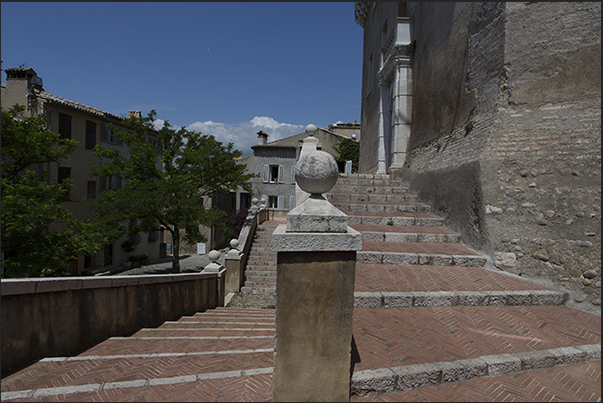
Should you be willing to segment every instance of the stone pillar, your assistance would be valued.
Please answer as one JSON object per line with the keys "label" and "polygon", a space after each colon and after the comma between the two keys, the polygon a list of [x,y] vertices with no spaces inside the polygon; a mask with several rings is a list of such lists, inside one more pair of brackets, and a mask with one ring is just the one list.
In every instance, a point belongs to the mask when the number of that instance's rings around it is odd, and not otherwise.
{"label": "stone pillar", "polygon": [[334,158],[324,151],[312,151],[300,158],[296,165],[296,181],[302,190],[310,194],[306,200],[288,213],[286,224],[279,225],[273,233],[272,246],[277,252],[277,286],[276,331],[273,383],[273,401],[349,401],[350,396],[352,325],[356,252],[361,249],[362,235],[348,226],[347,216],[327,201],[322,194],[327,192],[337,183],[338,169]]}
{"label": "stone pillar", "polygon": [[208,254],[208,256],[211,261],[202,271],[202,273],[217,273],[217,286],[216,305],[222,307],[225,305],[225,282],[224,280],[226,268],[217,262],[220,257],[220,252],[215,250],[211,250]]}
{"label": "stone pillar", "polygon": [[232,239],[230,243],[231,250],[225,255],[225,266],[226,270],[225,277],[225,292],[227,296],[232,293],[238,292],[241,284],[242,269],[241,265],[242,261],[241,256],[241,252],[238,248],[240,242],[236,239]]}
{"label": "stone pillar", "polygon": [[387,102],[387,86],[385,81],[380,77],[379,82],[380,93],[379,106],[378,138],[378,154],[377,169],[376,174],[387,174],[386,159],[385,129],[385,110]]}
{"label": "stone pillar", "polygon": [[[308,136],[303,141],[302,146],[299,157],[300,159],[309,152],[317,150],[318,138],[314,137],[317,131],[317,126],[310,124],[306,126],[305,132]],[[305,192],[301,189],[297,183],[295,184],[296,194],[296,206],[300,205],[309,197],[309,193]]]}
{"label": "stone pillar", "polygon": [[411,132],[411,81],[410,58],[398,58],[394,73],[394,88],[393,129],[393,138],[392,163],[390,167],[394,169],[401,169],[405,163],[408,144]]}

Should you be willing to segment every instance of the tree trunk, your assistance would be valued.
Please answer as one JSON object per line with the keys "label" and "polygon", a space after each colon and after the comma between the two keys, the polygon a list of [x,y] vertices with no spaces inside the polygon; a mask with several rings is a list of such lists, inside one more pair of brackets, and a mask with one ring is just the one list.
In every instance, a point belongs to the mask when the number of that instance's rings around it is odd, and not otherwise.
{"label": "tree trunk", "polygon": [[180,243],[180,236],[179,227],[175,225],[174,224],[174,229],[172,234],[173,242],[173,263],[171,271],[173,273],[180,273],[179,251]]}

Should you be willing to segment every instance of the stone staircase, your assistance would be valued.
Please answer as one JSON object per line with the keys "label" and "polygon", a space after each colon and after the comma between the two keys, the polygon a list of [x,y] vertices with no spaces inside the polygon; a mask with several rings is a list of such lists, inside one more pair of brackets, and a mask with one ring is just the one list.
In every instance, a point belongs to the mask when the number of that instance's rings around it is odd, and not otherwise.
{"label": "stone staircase", "polygon": [[[351,401],[601,401],[601,317],[564,306],[568,295],[530,282],[523,278],[484,267],[486,260],[481,254],[462,244],[459,236],[446,228],[442,219],[430,213],[427,205],[420,203],[408,190],[386,176],[349,175],[340,177],[336,186],[326,197],[349,216],[349,225],[363,234],[363,248],[357,255],[353,325]],[[270,309],[219,308],[163,324],[155,329],[143,329],[129,337],[113,337],[75,357],[46,358],[2,380],[2,401],[68,401],[269,401],[272,397],[272,375],[274,364],[275,311]],[[271,235],[279,222],[269,221],[259,226],[249,259],[244,291],[274,292],[277,254],[271,251]]]}
{"label": "stone staircase", "polygon": [[244,285],[241,289],[242,292],[255,292],[276,293],[276,279],[277,253],[273,251],[271,246],[272,238],[272,234],[279,223],[274,221],[267,221],[257,226],[245,271],[245,281]]}
{"label": "stone staircase", "polygon": [[[486,401],[512,399],[523,401],[563,400],[568,401],[595,401],[600,395],[600,317],[565,307],[567,294],[534,284],[516,276],[484,268],[487,258],[461,243],[459,236],[446,228],[441,218],[430,213],[428,205],[418,202],[416,196],[408,193],[408,189],[386,176],[364,175],[347,175],[339,178],[337,184],[326,197],[349,217],[349,225],[363,234],[363,248],[357,255],[355,290],[352,401]],[[580,390],[571,387],[577,371],[584,371]]]}
{"label": "stone staircase", "polygon": [[104,401],[108,402],[125,401],[151,402],[172,401],[270,401],[272,394],[272,381],[275,327],[275,310],[219,308],[190,316],[185,316],[176,321],[167,321],[157,328],[142,329],[129,337],[112,337],[74,357],[52,357],[43,359],[22,370],[2,379],[2,401]]}

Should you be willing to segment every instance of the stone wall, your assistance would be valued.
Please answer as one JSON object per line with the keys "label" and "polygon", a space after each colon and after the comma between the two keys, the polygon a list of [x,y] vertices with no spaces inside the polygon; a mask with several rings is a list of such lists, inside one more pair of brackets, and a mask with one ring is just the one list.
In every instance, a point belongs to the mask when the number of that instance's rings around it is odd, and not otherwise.
{"label": "stone wall", "polygon": [[600,38],[600,3],[410,3],[409,9],[415,21],[416,55],[414,67],[412,149],[401,177],[426,202],[447,219],[447,224],[461,233],[463,241],[488,254],[494,267],[535,278],[545,278],[574,291],[574,300],[600,304],[601,187]]}
{"label": "stone wall", "polygon": [[224,285],[220,273],[197,273],[192,274],[52,278],[20,279],[1,279],[1,339],[2,373],[3,377],[44,357],[69,356],[78,354],[109,337],[129,336],[144,327],[156,327],[168,320],[176,320],[185,315],[189,315],[224,305]]}

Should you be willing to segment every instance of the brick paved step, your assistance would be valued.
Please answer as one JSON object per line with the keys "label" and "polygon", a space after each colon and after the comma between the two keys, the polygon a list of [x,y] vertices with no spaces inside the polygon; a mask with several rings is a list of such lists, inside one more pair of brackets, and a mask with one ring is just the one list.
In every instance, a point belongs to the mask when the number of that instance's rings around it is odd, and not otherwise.
{"label": "brick paved step", "polygon": [[451,361],[496,354],[508,354],[601,343],[601,317],[563,306],[457,306],[453,307],[426,307],[383,309],[354,308],[353,335],[361,360],[355,364],[355,371],[404,365]]}
{"label": "brick paved step", "polygon": [[362,239],[366,241],[403,242],[447,242],[460,243],[460,235],[451,231],[444,227],[406,226],[394,226],[384,225],[386,226],[373,225],[351,224],[352,228],[362,233]]}
{"label": "brick paved step", "polygon": [[116,338],[111,338],[86,351],[77,357],[94,356],[154,354],[159,352],[164,354],[169,353],[208,352],[267,349],[274,347],[274,339],[271,337],[255,338],[205,339],[177,339],[173,340],[163,339],[138,339],[118,337]]}
{"label": "brick paved step", "polygon": [[416,202],[418,196],[408,193],[398,193],[394,194],[390,193],[373,193],[359,192],[355,193],[347,192],[333,192],[326,194],[327,200],[354,201],[381,202]]}
{"label": "brick paved step", "polygon": [[349,225],[357,224],[362,225],[398,226],[442,226],[444,222],[443,218],[442,218],[430,213],[413,213],[409,212],[399,213],[368,212],[348,211],[343,211],[348,217]]}
{"label": "brick paved step", "polygon": [[140,387],[152,380],[160,381],[175,377],[194,376],[204,374],[214,377],[213,373],[221,372],[236,371],[241,375],[241,370],[256,370],[260,368],[271,368],[273,364],[273,358],[274,352],[272,348],[267,351],[228,354],[222,353],[179,355],[151,357],[110,358],[100,359],[82,359],[63,361],[54,360],[40,361],[9,377],[2,379],[2,392],[48,388],[52,388],[57,386],[66,387],[137,381]]}
{"label": "brick paved step", "polygon": [[500,271],[491,270],[480,267],[417,265],[389,265],[357,263],[355,277],[355,292],[427,292],[450,291],[497,291],[550,290],[549,288],[527,281],[523,278]]}
{"label": "brick paved step", "polygon": [[268,255],[253,255],[255,256],[250,256],[248,260],[248,266],[274,265],[276,264],[276,255],[272,256]]}
{"label": "brick paved step", "polygon": [[[364,396],[352,395],[350,402],[410,402],[414,401],[445,402],[467,401],[482,402],[517,401],[522,402],[600,402],[601,390],[601,361],[589,361],[528,370],[517,371],[517,361],[509,362],[507,357],[500,357],[501,361],[493,361],[486,369],[489,375],[459,381],[442,383],[441,375],[451,373],[447,368],[438,370],[437,366],[428,366],[417,368],[414,374],[409,374],[410,366],[391,377],[379,377],[384,389],[404,389],[404,390]],[[352,381],[352,387],[358,386],[358,382]],[[409,380],[414,380],[414,386],[409,385]],[[385,386],[389,380],[391,387]],[[473,374],[480,374],[477,369]],[[362,393],[363,389],[355,392]]]}
{"label": "brick paved step", "polygon": [[267,336],[274,335],[274,329],[270,329],[269,327],[261,328],[254,328],[244,327],[240,327],[227,329],[217,328],[212,328],[200,329],[181,327],[183,328],[176,328],[172,327],[168,328],[148,328],[142,329],[135,333],[132,337],[145,338],[153,337],[170,338],[201,338],[224,337]]}
{"label": "brick paved step", "polygon": [[[25,393],[17,392],[13,395],[25,397],[27,401],[48,401],[50,397],[54,400],[95,401],[117,402],[126,401],[141,402],[145,401],[156,402],[166,401],[170,399],[183,402],[217,401],[232,402],[244,400],[251,401],[270,401],[272,397],[272,368],[262,368],[251,370],[219,372],[212,374],[203,374],[146,380],[151,386],[140,386],[145,380],[137,380],[118,384],[112,383],[89,385],[84,385],[80,387],[70,387],[53,392],[53,389],[30,390]],[[10,392],[2,394],[2,401],[19,401],[9,399]],[[41,397],[32,397],[35,392]]]}
{"label": "brick paved step", "polygon": [[429,206],[425,204],[416,202],[376,202],[354,201],[337,200],[333,199],[329,201],[336,207],[344,212],[352,211],[386,213],[390,214],[393,213],[404,213],[408,212],[415,213],[427,213],[429,210]]}
{"label": "brick paved step", "polygon": [[246,271],[246,273],[255,272],[276,272],[276,264],[272,265],[248,265]]}
{"label": "brick paved step", "polygon": [[405,243],[362,241],[362,251],[357,252],[357,263],[408,265],[462,266],[470,267],[475,266],[481,267],[485,264],[486,258],[460,244],[452,243],[437,243],[423,242]]}

